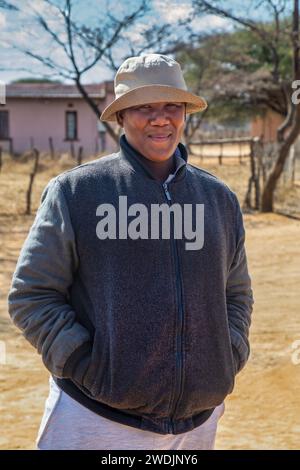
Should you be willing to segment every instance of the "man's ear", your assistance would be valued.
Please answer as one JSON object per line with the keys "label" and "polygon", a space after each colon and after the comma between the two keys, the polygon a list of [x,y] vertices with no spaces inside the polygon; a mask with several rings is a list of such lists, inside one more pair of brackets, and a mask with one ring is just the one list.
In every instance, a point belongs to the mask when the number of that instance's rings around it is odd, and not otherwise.
{"label": "man's ear", "polygon": [[123,127],[123,113],[122,111],[118,111],[116,114],[117,121],[120,126]]}

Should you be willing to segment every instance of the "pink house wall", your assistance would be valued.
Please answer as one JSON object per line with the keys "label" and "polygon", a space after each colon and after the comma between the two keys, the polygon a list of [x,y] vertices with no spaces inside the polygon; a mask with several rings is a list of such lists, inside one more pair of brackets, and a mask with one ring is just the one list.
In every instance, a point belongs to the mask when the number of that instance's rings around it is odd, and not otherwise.
{"label": "pink house wall", "polygon": [[[1,110],[9,110],[9,130],[10,136],[13,140],[13,149],[15,153],[23,153],[31,148],[31,137],[33,141],[33,145],[41,151],[49,151],[49,137],[52,137],[54,149],[59,152],[66,152],[70,151],[70,141],[66,141],[66,111],[77,111],[77,134],[78,140],[73,141],[73,143],[76,154],[80,146],[82,146],[84,156],[94,155],[101,152],[102,146],[97,127],[97,117],[83,99],[73,98],[8,98],[5,106],[1,106]],[[105,141],[105,153],[110,153],[116,150],[117,146],[111,137],[106,132]],[[108,95],[107,102],[113,101],[113,97]],[[1,142],[1,146],[5,148],[9,146]],[[101,104],[102,110],[107,104]],[[69,107],[70,103],[74,106]]]}

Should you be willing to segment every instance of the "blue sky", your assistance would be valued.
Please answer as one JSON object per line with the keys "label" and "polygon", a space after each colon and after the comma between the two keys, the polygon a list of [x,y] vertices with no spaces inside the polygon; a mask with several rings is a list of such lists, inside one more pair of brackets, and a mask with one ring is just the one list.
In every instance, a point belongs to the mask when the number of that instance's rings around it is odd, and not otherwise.
{"label": "blue sky", "polygon": [[[35,60],[27,57],[10,46],[10,42],[29,48],[45,56],[53,57],[56,61],[63,65],[67,65],[67,60],[61,50],[56,50],[45,34],[36,25],[33,10],[47,16],[50,24],[60,35],[62,33],[56,12],[50,8],[45,0],[9,0],[21,10],[17,12],[0,9],[0,79],[6,83],[21,77],[37,77],[50,74],[49,69],[41,65]],[[167,21],[175,24],[177,20],[185,17],[191,10],[190,0],[171,0],[167,2],[163,0],[149,0],[150,11],[147,16],[139,21],[135,28],[127,33],[136,44],[139,40],[140,31],[152,22],[157,23]],[[139,4],[139,0],[110,1],[106,0],[74,0],[74,12],[76,19],[83,24],[94,25],[105,20],[106,6],[115,15],[121,15],[127,13]],[[197,18],[193,23],[193,27],[199,31],[215,29],[227,29],[231,27],[229,20],[211,15]],[[83,76],[83,83],[94,83],[113,78],[114,72],[100,63]],[[246,14],[251,2],[243,0],[226,0],[226,6],[231,6],[236,13]],[[267,18],[267,13],[262,11],[249,9],[248,14],[254,18]],[[121,42],[116,53],[117,58],[123,54]],[[61,5],[63,0],[54,0]],[[21,68],[25,70],[14,71]],[[155,50],[150,52],[159,52]]]}
{"label": "blue sky", "polygon": [[[10,1],[21,9],[17,12],[0,9],[0,68],[0,79],[6,83],[21,77],[38,77],[50,73],[49,69],[41,65],[35,60],[27,57],[12,48],[9,44],[12,40],[15,44],[30,48],[44,55],[54,54],[53,45],[36,25],[32,9],[46,15],[50,18],[50,24],[59,30],[59,26],[56,15],[51,15],[51,10],[44,0],[12,0]],[[188,14],[190,10],[190,0],[183,1],[173,0],[167,2],[160,0],[151,0],[151,11],[146,18],[140,20],[134,29],[127,33],[135,42],[139,42],[139,32],[152,21],[167,21],[173,23]],[[77,18],[83,23],[90,25],[95,25],[102,20],[105,13],[105,4],[109,4],[110,11],[121,16],[123,11],[128,13],[129,8],[139,4],[138,0],[110,2],[99,0],[75,0],[75,11]],[[83,76],[83,83],[91,83],[113,78],[114,73],[101,63]],[[199,20],[196,25],[200,30],[209,27],[226,27],[227,21],[216,17],[207,17]],[[64,54],[59,50],[54,53],[56,61],[62,64],[67,64]],[[121,43],[118,52],[122,57],[122,45]],[[25,70],[14,71],[21,68]]]}

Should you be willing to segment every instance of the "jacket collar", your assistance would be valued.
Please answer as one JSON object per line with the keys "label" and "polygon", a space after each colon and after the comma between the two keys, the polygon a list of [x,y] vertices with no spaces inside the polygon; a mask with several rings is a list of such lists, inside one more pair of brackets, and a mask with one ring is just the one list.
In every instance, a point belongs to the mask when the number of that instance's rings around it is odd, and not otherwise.
{"label": "jacket collar", "polygon": [[[120,150],[121,158],[125,159],[136,172],[141,173],[155,181],[155,177],[149,169],[143,162],[145,158],[141,153],[131,146],[126,138],[124,133],[120,138]],[[180,180],[185,176],[187,160],[188,156],[185,146],[181,143],[179,143],[174,153],[172,158],[176,159],[175,160],[175,164],[174,181]]]}

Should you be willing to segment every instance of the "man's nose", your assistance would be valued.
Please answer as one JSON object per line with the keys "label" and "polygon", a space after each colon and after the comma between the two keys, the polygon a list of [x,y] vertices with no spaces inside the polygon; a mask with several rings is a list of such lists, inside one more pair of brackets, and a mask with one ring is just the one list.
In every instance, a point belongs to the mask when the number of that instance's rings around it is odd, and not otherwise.
{"label": "man's nose", "polygon": [[170,121],[170,119],[166,110],[162,109],[160,110],[154,110],[151,115],[150,118],[150,120],[151,124],[160,125],[164,125],[169,123]]}

